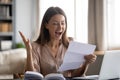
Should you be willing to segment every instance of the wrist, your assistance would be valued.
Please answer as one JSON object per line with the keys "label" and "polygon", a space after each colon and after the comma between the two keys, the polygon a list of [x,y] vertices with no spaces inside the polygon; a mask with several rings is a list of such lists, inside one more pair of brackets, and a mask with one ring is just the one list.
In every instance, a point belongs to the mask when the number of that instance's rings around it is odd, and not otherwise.
{"label": "wrist", "polygon": [[86,66],[90,64],[88,61],[86,61],[82,64]]}

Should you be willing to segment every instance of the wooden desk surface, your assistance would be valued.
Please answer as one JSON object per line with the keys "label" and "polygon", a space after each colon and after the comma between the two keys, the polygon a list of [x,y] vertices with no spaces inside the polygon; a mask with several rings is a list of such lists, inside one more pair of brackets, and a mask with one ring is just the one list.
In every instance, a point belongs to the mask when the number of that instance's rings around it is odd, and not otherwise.
{"label": "wooden desk surface", "polygon": [[99,55],[104,55],[105,53],[105,51],[95,51],[94,54]]}

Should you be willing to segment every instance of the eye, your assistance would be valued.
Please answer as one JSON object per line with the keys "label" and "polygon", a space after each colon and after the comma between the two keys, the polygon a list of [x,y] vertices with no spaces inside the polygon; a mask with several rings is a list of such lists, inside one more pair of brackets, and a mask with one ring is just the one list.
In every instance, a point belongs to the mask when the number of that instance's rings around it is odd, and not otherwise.
{"label": "eye", "polygon": [[65,22],[62,22],[61,25],[65,25]]}
{"label": "eye", "polygon": [[53,25],[58,25],[58,23],[57,22],[53,22]]}

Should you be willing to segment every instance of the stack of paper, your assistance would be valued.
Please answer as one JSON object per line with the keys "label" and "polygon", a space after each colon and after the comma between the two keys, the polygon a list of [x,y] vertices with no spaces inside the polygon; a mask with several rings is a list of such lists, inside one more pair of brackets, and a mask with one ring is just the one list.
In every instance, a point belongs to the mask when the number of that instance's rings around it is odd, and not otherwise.
{"label": "stack of paper", "polygon": [[96,47],[95,45],[88,44],[72,41],[71,41],[67,50],[65,54],[64,61],[63,59],[63,64],[59,67],[58,72],[64,71],[68,70],[75,69],[79,68],[81,64],[85,61],[84,58],[85,55],[92,54],[94,51]]}

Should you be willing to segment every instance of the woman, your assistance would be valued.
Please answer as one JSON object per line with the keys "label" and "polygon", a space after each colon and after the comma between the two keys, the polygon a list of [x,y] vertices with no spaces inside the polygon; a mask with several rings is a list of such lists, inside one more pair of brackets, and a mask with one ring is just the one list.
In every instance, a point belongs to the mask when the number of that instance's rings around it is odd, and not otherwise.
{"label": "woman", "polygon": [[[64,12],[61,8],[57,7],[49,7],[44,15],[41,25],[40,33],[38,39],[35,41],[31,43],[30,43],[29,39],[25,39],[27,38],[20,32],[20,34],[25,44],[27,51],[27,63],[26,70],[31,71],[35,71],[39,72],[45,76],[46,75],[50,73],[54,73],[57,72],[58,69],[61,64],[62,64],[65,53],[68,47],[69,43],[72,39],[68,38],[66,34],[67,28],[67,20],[66,16]],[[74,70],[70,70],[62,72],[65,77],[71,77],[80,76],[84,76],[86,72],[87,68],[89,64],[94,62],[96,59],[96,55],[92,54],[88,55],[86,55],[85,58],[86,61],[80,67],[80,68]]]}

